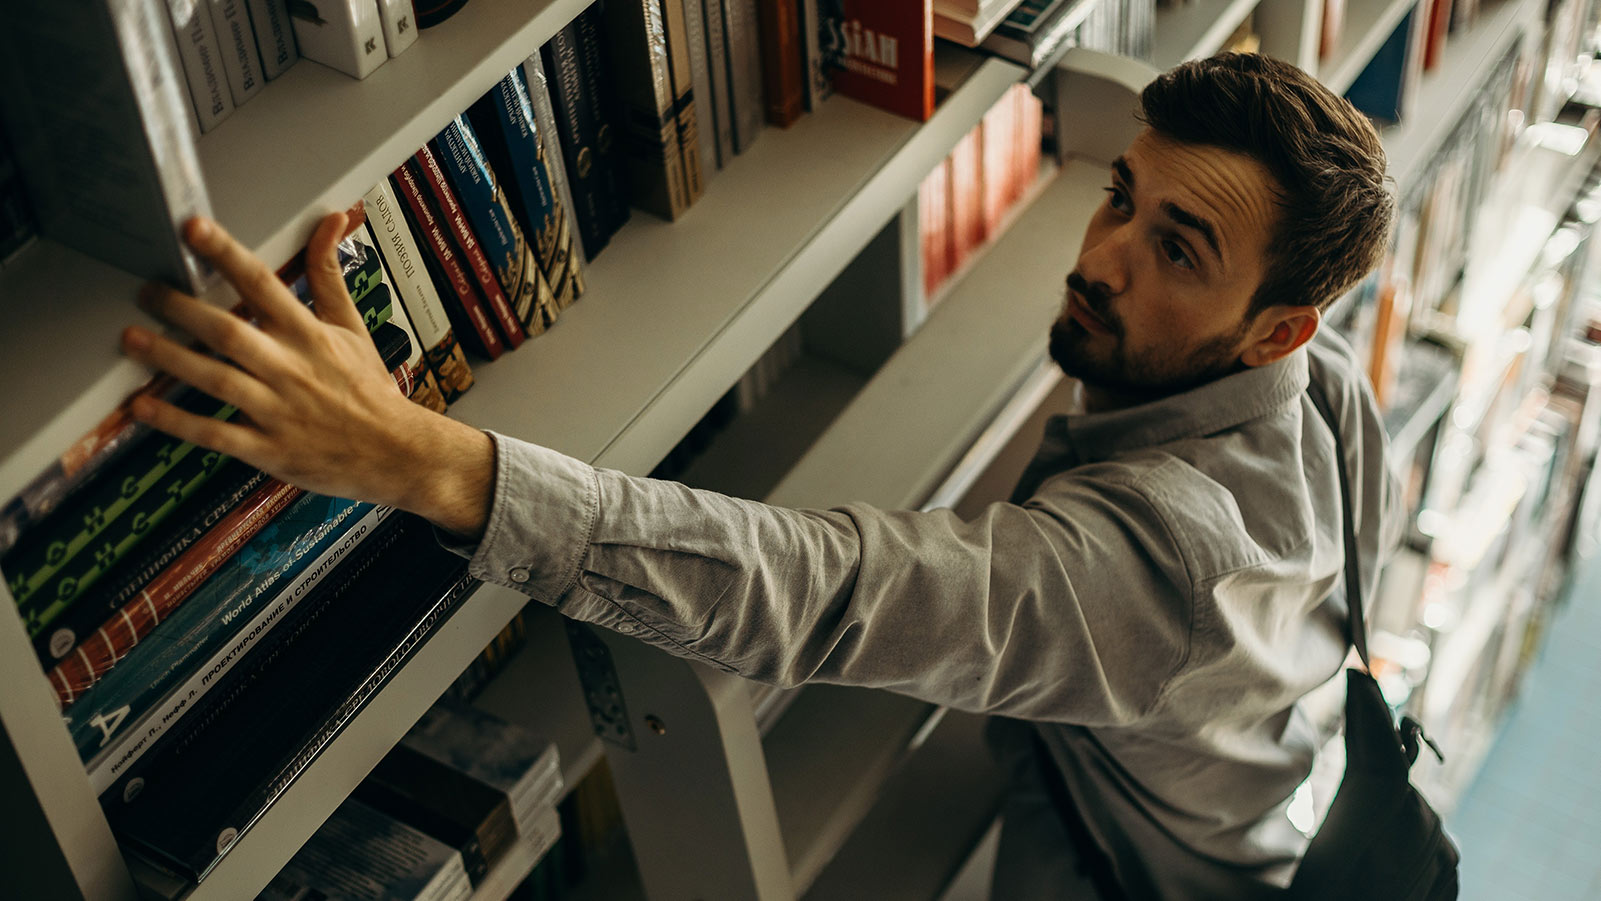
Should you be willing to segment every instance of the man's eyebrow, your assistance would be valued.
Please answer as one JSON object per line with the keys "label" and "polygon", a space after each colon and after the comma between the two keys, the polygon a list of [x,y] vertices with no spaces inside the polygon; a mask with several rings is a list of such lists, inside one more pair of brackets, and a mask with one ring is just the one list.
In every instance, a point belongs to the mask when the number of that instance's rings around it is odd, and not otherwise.
{"label": "man's eyebrow", "polygon": [[1161,205],[1162,211],[1170,218],[1179,225],[1193,229],[1201,234],[1216,256],[1221,261],[1223,257],[1217,237],[1216,229],[1209,221],[1188,211],[1169,201],[1164,201]]}
{"label": "man's eyebrow", "polygon": [[1135,180],[1133,172],[1123,157],[1119,156],[1110,164],[1118,176],[1129,188],[1133,188]]}

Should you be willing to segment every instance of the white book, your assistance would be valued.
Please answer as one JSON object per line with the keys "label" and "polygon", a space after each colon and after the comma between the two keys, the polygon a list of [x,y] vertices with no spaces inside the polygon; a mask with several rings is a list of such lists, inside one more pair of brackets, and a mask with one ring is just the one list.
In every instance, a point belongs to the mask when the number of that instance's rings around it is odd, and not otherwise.
{"label": "white book", "polygon": [[[387,265],[380,270],[380,281],[391,293],[391,321],[405,332],[410,343],[410,351],[405,362],[406,368],[414,384],[421,380],[425,366],[423,356],[424,347],[400,297],[397,287],[390,279]],[[370,219],[350,237],[368,245],[369,253],[378,254],[383,259],[380,243]]]}
{"label": "white book", "polygon": [[299,58],[288,11],[286,0],[249,0],[249,13],[254,30],[264,78],[268,81],[276,79],[291,67]]}
{"label": "white book", "polygon": [[388,56],[392,59],[416,42],[418,34],[413,17],[413,8],[411,0],[378,0],[378,7]]}
{"label": "white book", "polygon": [[415,237],[401,211],[401,207],[388,180],[384,179],[363,196],[363,202],[376,242],[394,280],[397,296],[409,315],[417,337],[425,348],[433,348],[450,333],[452,327],[426,266]]}
{"label": "white book", "polygon": [[376,0],[296,0],[291,12],[294,33],[302,57],[330,67],[358,79],[366,77],[389,58]]}
{"label": "white book", "polygon": [[260,91],[263,83],[260,55],[257,49],[255,36],[244,0],[208,0],[218,38],[222,46],[223,68],[227,75],[229,87],[235,104],[242,105]]}
{"label": "white book", "polygon": [[[689,47],[691,94],[701,122],[709,124],[714,132],[716,113],[710,74],[708,50],[706,39],[704,10],[701,0],[682,0],[685,23],[685,34]],[[707,176],[718,168],[717,141],[712,134],[698,140],[702,172]]]}
{"label": "white book", "polygon": [[210,12],[204,5],[205,0],[168,0],[167,4],[178,49],[200,134],[212,130],[233,111],[234,105],[224,72],[221,48]]}

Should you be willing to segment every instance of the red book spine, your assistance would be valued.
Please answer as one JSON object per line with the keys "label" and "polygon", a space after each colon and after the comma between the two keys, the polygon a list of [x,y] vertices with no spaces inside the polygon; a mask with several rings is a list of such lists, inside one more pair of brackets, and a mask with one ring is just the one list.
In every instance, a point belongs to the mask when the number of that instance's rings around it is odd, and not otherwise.
{"label": "red book spine", "polygon": [[830,42],[840,51],[841,67],[834,75],[834,88],[842,94],[918,121],[925,121],[933,114],[934,102],[932,0],[843,0],[843,19],[830,22]]}
{"label": "red book spine", "polygon": [[919,188],[919,216],[924,282],[924,302],[931,300],[949,273],[949,233],[948,162],[943,161],[924,179]]}
{"label": "red book spine", "polygon": [[140,592],[50,671],[49,679],[55,691],[59,708],[63,710],[90,688],[237,551],[278,514],[304,493],[299,489],[276,480],[269,480],[241,505],[217,523],[215,527],[186,550]]}
{"label": "red book spine", "polygon": [[[396,186],[430,249],[434,261],[449,283],[457,302],[449,312],[459,312],[464,322],[457,321],[458,333],[467,339],[476,338],[476,350],[491,361],[502,355],[505,347],[442,226],[422,192],[415,161],[411,160],[393,172]],[[448,301],[448,295],[441,298]]]}
{"label": "red book spine", "polygon": [[1002,222],[1010,206],[1015,176],[1015,165],[1012,157],[1015,138],[1014,98],[1010,91],[983,115],[980,125],[980,172],[982,211],[985,233],[992,236],[999,234]]}
{"label": "red book spine", "polygon": [[950,202],[953,251],[951,265],[953,270],[960,268],[985,239],[985,226],[983,210],[980,136],[977,128],[958,141],[949,158],[951,171],[950,188]]}
{"label": "red book spine", "polygon": [[425,144],[414,157],[447,225],[461,250],[468,269],[473,274],[505,341],[507,349],[516,349],[524,342],[525,333],[499,283],[494,271],[470,226],[431,148]]}
{"label": "red book spine", "polygon": [[762,64],[763,92],[767,122],[786,128],[799,119],[805,108],[804,71],[797,0],[759,0],[757,5]]}

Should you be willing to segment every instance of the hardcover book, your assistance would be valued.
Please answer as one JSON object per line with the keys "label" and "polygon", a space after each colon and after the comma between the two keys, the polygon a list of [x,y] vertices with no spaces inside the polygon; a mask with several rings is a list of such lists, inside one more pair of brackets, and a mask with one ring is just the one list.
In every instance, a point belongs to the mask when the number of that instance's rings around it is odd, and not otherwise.
{"label": "hardcover book", "polygon": [[721,0],[726,44],[728,53],[730,92],[732,96],[734,141],[735,152],[742,154],[751,147],[759,135],[764,123],[764,109],[759,30],[755,0]]}
{"label": "hardcover book", "polygon": [[504,343],[463,264],[447,231],[427,197],[421,174],[414,160],[409,160],[392,175],[392,186],[404,201],[408,220],[416,234],[422,236],[429,252],[422,255],[425,266],[432,274],[437,291],[458,335],[478,354],[490,360],[498,358],[505,350]]}
{"label": "hardcover book", "polygon": [[614,235],[627,221],[630,215],[629,191],[620,157],[623,138],[619,133],[622,110],[616,82],[617,61],[612,59],[605,31],[605,3],[596,3],[585,9],[574,21],[580,65],[579,73],[585,84],[584,97],[591,106],[596,131],[594,144],[597,154],[602,186],[610,215],[607,228]]}
{"label": "hardcover book", "polygon": [[355,791],[354,796],[459,851],[471,882],[476,886],[507,853],[518,838],[509,800],[505,795],[406,747],[396,746],[378,764]]}
{"label": "hardcover book", "polygon": [[222,62],[234,103],[240,106],[260,92],[263,82],[260,57],[245,0],[204,0],[209,4],[214,26],[222,46]]}
{"label": "hardcover book", "polygon": [[471,896],[471,886],[459,854],[437,840],[357,800],[345,800],[257,897],[257,901],[317,901],[339,898],[355,901],[459,901]]}
{"label": "hardcover book", "polygon": [[164,741],[109,791],[104,805],[115,832],[130,848],[186,878],[199,882],[259,819],[441,625],[476,584],[465,572],[465,560],[439,547],[427,522],[402,514],[389,519],[361,550],[299,605],[290,620],[269,632],[267,642],[248,655]]}
{"label": "hardcover book", "polygon": [[[553,114],[565,164],[566,181],[571,191],[575,218],[586,261],[592,261],[608,242],[613,233],[611,212],[596,144],[598,124],[595,119],[595,108],[588,98],[581,69],[576,23],[569,23],[540,49],[541,68],[547,78]],[[525,63],[525,72],[533,67]]]}
{"label": "hardcover book", "polygon": [[563,786],[556,744],[470,705],[434,704],[404,736],[399,744],[496,790],[510,800],[511,812],[519,834],[529,834],[542,811],[554,805],[559,800]]}
{"label": "hardcover book", "polygon": [[222,48],[208,8],[203,0],[166,0],[174,34],[200,132],[204,133],[214,128],[234,110],[234,104],[222,63]]}
{"label": "hardcover book", "polygon": [[1096,0],[1022,0],[982,43],[984,49],[1032,69],[1038,68],[1064,48],[1073,44],[1081,26],[1097,7]]}
{"label": "hardcover book", "polygon": [[686,180],[684,156],[678,137],[665,22],[660,0],[616,0],[606,5],[606,37],[610,43],[610,55],[617,65],[616,86],[621,107],[619,112],[621,156],[634,205],[669,220],[676,220],[692,203]]}
{"label": "hardcover book", "polygon": [[425,144],[408,163],[415,163],[419,183],[426,186],[430,200],[438,211],[440,221],[449,233],[460,253],[460,259],[474,283],[507,348],[516,349],[525,339],[524,330],[503,289],[493,266],[447,178],[433,149]]}
{"label": "hardcover book", "polygon": [[582,268],[582,247],[575,205],[564,160],[554,107],[551,101],[548,81],[540,55],[534,53],[519,67],[532,105],[536,129],[544,148],[552,185],[567,223],[565,229],[574,250],[570,257],[580,273]]}
{"label": "hardcover book", "polygon": [[841,0],[839,16],[826,19],[824,53],[839,59],[839,67],[833,74],[834,87],[839,93],[917,121],[926,121],[934,111],[932,0]]}
{"label": "hardcover book", "polygon": [[761,46],[766,122],[787,128],[798,120],[805,108],[805,64],[801,38],[800,17],[797,0],[768,0],[757,5]]}
{"label": "hardcover book", "polygon": [[272,81],[288,70],[299,58],[299,52],[296,46],[286,0],[249,0],[249,11],[262,63],[263,75],[267,81]]}
{"label": "hardcover book", "polygon": [[447,407],[436,378],[424,358],[424,347],[403,304],[397,303],[398,294],[383,263],[378,240],[373,232],[371,219],[351,239],[367,244],[363,251],[375,265],[380,285],[390,298],[391,315],[389,323],[402,333],[407,352],[400,366],[403,370],[405,383],[411,386],[407,393],[408,399],[439,412],[444,412]]}
{"label": "hardcover book", "polygon": [[376,0],[295,0],[290,9],[294,34],[301,56],[359,79],[366,77],[389,58]]}
{"label": "hardcover book", "polygon": [[707,178],[718,169],[717,111],[711,71],[710,50],[707,40],[706,20],[702,0],[682,0],[690,70],[690,81],[697,107],[697,127],[704,124],[711,132],[697,137],[702,178]]}
{"label": "hardcover book", "polygon": [[362,198],[389,277],[422,347],[427,367],[433,374],[447,404],[459,398],[473,384],[471,372],[425,263],[422,252],[389,181],[385,178]]}
{"label": "hardcover book", "polygon": [[725,30],[722,0],[690,0],[701,8],[707,51],[708,82],[700,88],[697,96],[709,99],[707,116],[712,123],[712,140],[705,142],[708,146],[715,146],[718,168],[728,165],[734,157],[734,101],[731,94],[729,69],[730,59]]}
{"label": "hardcover book", "polygon": [[691,205],[704,193],[701,140],[699,132],[699,106],[694,90],[693,66],[685,6],[695,0],[660,0],[666,28],[669,67],[674,99],[674,113],[677,137],[682,155],[686,190]]}

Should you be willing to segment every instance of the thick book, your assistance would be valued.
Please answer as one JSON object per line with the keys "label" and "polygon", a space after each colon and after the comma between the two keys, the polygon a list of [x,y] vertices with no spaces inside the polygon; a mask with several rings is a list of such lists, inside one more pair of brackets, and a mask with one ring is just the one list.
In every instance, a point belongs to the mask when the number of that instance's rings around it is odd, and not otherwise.
{"label": "thick book", "polygon": [[427,367],[433,374],[446,403],[452,403],[473,385],[471,371],[423,258],[423,252],[406,218],[389,180],[385,178],[364,195],[363,202],[391,282],[421,344]]}
{"label": "thick book", "polygon": [[308,494],[275,519],[167,619],[122,665],[113,669],[83,698],[66,712],[67,726],[96,793],[102,793],[132,767],[252,650],[365,541],[391,513],[391,508]]}
{"label": "thick book", "polygon": [[542,812],[560,800],[563,784],[556,745],[549,740],[470,705],[437,703],[426,712],[401,740],[399,747],[411,750],[495,790],[509,799],[511,814],[519,834],[529,834]]}
{"label": "thick book", "polygon": [[226,514],[220,522],[94,632],[90,634],[47,674],[60,710],[70,707],[131,651],[229,559],[304,492],[273,479],[262,486],[240,506]]}
{"label": "thick book", "polygon": [[449,845],[461,854],[470,880],[477,886],[516,842],[517,830],[509,799],[500,792],[411,749],[398,746],[390,750],[355,791],[353,796]]}
{"label": "thick book", "polygon": [[[592,261],[610,240],[612,234],[610,209],[595,143],[598,125],[586,91],[580,63],[576,23],[569,23],[540,49],[541,69],[545,74],[568,184],[572,196],[574,216],[586,261]],[[532,67],[525,63],[525,71]]]}
{"label": "thick book", "polygon": [[242,105],[261,91],[264,82],[259,51],[245,0],[204,0],[209,6],[217,34],[222,47],[223,68],[226,74],[231,94],[236,105]]}
{"label": "thick book", "polygon": [[561,166],[553,132],[543,131],[536,120],[532,99],[520,68],[512,71],[468,111],[490,169],[498,174],[510,208],[533,252],[555,305],[545,311],[547,328],[561,311],[572,305],[584,290],[582,271],[564,206],[555,184]]}
{"label": "thick book", "polygon": [[719,168],[716,129],[716,105],[711,77],[710,50],[708,44],[703,0],[682,0],[690,68],[690,80],[697,106],[697,128],[709,129],[709,133],[699,135],[698,142],[702,179],[708,178]]}
{"label": "thick book", "polygon": [[513,214],[501,175],[489,165],[475,131],[464,116],[457,116],[432,141],[436,159],[447,178],[522,330],[529,337],[542,333],[555,314],[555,301],[532,246]]}
{"label": "thick book", "polygon": [[951,266],[953,271],[960,268],[983,243],[986,237],[982,189],[982,157],[979,130],[975,129],[958,140],[949,157],[950,177],[949,202],[951,214],[952,247]]}
{"label": "thick book", "polygon": [[944,160],[920,182],[918,194],[918,214],[924,299],[926,305],[934,296],[951,272],[949,181],[949,160]]}
{"label": "thick book", "polygon": [[209,8],[204,0],[166,0],[174,34],[200,132],[205,133],[214,128],[230,115],[235,107],[223,68],[222,50]]}
{"label": "thick book", "polygon": [[103,803],[114,831],[128,847],[186,878],[201,881],[236,842],[254,825],[427,640],[477,584],[466,572],[466,560],[438,546],[431,525],[402,513],[388,519],[378,533],[362,543],[360,555],[348,561],[293,611],[292,619],[269,632],[265,643],[247,656],[161,744],[109,791]]}
{"label": "thick book", "polygon": [[800,31],[799,0],[767,0],[757,5],[761,47],[765,119],[769,123],[787,128],[800,118],[805,109],[805,64]]}
{"label": "thick book", "polygon": [[412,0],[378,0],[378,9],[387,52],[390,58],[395,58],[417,41],[418,32],[415,22]]}
{"label": "thick book", "polygon": [[290,7],[293,30],[301,56],[359,79],[367,77],[389,58],[376,0],[295,0]]}
{"label": "thick book", "polygon": [[1096,7],[1096,0],[1023,0],[994,30],[981,44],[984,49],[1032,69],[1038,68],[1064,48],[1075,42],[1080,27]]}
{"label": "thick book", "polygon": [[497,359],[505,350],[505,345],[444,224],[428,198],[422,175],[415,160],[409,160],[392,175],[392,185],[405,204],[408,219],[415,233],[422,237],[427,251],[422,256],[425,266],[432,275],[437,292],[458,335],[473,351],[489,360]]}
{"label": "thick book", "polygon": [[552,185],[566,220],[565,231],[568,237],[564,239],[573,249],[571,258],[581,276],[583,253],[575,205],[564,160],[554,107],[551,100],[548,80],[540,53],[529,56],[520,67],[532,106],[537,132],[544,148]]}
{"label": "thick book", "polygon": [[346,799],[274,877],[256,901],[321,901],[338,898],[354,901],[460,901],[471,896],[472,890],[461,856],[444,843],[358,800]]}
{"label": "thick book", "polygon": [[617,62],[612,58],[605,33],[606,15],[603,2],[585,8],[574,20],[580,63],[579,72],[585,83],[584,97],[591,106],[596,129],[595,146],[602,183],[610,216],[607,229],[614,235],[630,218],[630,197],[621,159],[620,143],[624,140],[620,133],[622,108],[617,85]]}
{"label": "thick book", "polygon": [[286,72],[300,58],[288,10],[287,0],[249,0],[248,8],[261,59],[263,76],[268,81],[272,81]]}
{"label": "thick book", "polygon": [[183,504],[163,523],[152,527],[136,552],[116,563],[97,583],[85,591],[33,639],[35,650],[45,667],[52,667],[93,630],[140,594],[141,590],[199,540],[228,513],[240,505],[268,479],[264,473],[236,460],[228,460],[198,493]]}
{"label": "thick book", "polygon": [[683,214],[692,202],[687,186],[683,152],[678,138],[665,21],[660,0],[614,0],[606,5],[606,36],[610,43],[610,56],[617,66],[615,80],[620,107],[618,117],[621,157],[634,205],[671,221]]}
{"label": "thick book", "polygon": [[983,115],[978,127],[981,188],[981,211],[986,235],[994,236],[1000,233],[1002,223],[1012,203],[1016,181],[1014,146],[1018,138],[1017,132],[1018,112],[1014,95],[1010,90]]}
{"label": "thick book", "polygon": [[[424,347],[403,304],[398,302],[398,293],[382,258],[379,241],[373,231],[373,224],[369,219],[351,239],[365,244],[364,251],[375,266],[379,285],[389,295],[390,318],[388,323],[402,333],[407,350],[403,359],[396,364],[403,370],[403,379],[397,377],[397,384],[401,384],[409,399],[438,412],[444,412],[447,406],[437,381],[424,356]],[[380,337],[374,333],[375,342]]]}
{"label": "thick book", "polygon": [[485,250],[473,228],[433,149],[426,144],[413,157],[420,184],[426,186],[430,200],[438,211],[441,223],[446,227],[460,254],[460,259],[473,280],[507,348],[516,350],[526,338],[525,332],[504,290]]}
{"label": "thick book", "polygon": [[834,88],[841,94],[920,122],[928,120],[934,110],[932,0],[842,0],[840,16],[828,20],[830,46],[839,57],[839,67],[833,74]]}
{"label": "thick book", "polygon": [[729,61],[729,80],[733,111],[734,152],[742,154],[750,148],[759,135],[765,120],[760,54],[759,26],[757,19],[756,0],[722,0],[724,35]]}
{"label": "thick book", "polygon": [[718,168],[728,165],[735,156],[733,116],[734,111],[730,85],[730,60],[724,21],[722,0],[690,0],[701,8],[707,51],[707,63],[709,82],[699,90],[698,96],[710,101],[703,108],[709,110],[704,116],[711,122],[712,136],[704,143],[715,148]]}
{"label": "thick book", "polygon": [[704,193],[704,178],[699,120],[699,108],[694,91],[693,67],[685,6],[690,0],[659,0],[662,6],[667,42],[669,68],[674,99],[673,107],[677,136],[683,161],[685,184],[689,202],[693,204]]}
{"label": "thick book", "polygon": [[4,131],[11,145],[43,236],[146,279],[165,282],[194,295],[203,292],[209,271],[180,238],[181,225],[193,216],[212,214],[194,142],[192,106],[166,9],[159,3],[112,0],[69,4],[37,0],[8,10],[0,34],[0,51],[8,57],[15,80],[0,107]]}

